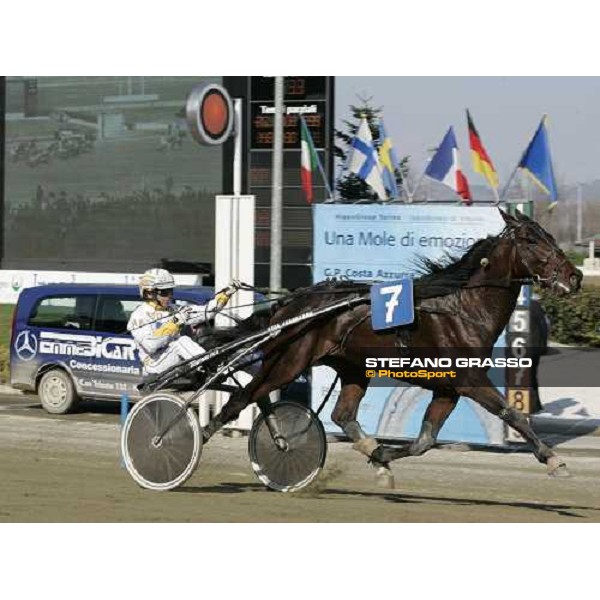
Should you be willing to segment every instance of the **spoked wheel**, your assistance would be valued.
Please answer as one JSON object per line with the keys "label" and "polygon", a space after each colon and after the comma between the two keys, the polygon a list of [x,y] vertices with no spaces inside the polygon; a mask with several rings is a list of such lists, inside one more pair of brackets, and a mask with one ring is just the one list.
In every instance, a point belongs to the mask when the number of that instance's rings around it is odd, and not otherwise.
{"label": "spoked wheel", "polygon": [[322,424],[313,411],[294,402],[283,401],[273,405],[272,412],[276,419],[279,431],[285,440],[279,447],[274,441],[265,418],[262,414],[255,421],[249,436],[249,455],[253,469],[259,479],[268,487],[281,492],[294,492],[306,487],[318,476],[325,462],[327,447],[325,434]]}
{"label": "spoked wheel", "polygon": [[139,485],[147,489],[158,491],[167,491],[182,485],[193,473],[199,461],[202,448],[202,436],[197,416],[192,408],[185,408],[185,402],[180,398],[172,394],[160,392],[143,399],[136,404],[129,415],[123,428],[121,440],[122,455],[128,472]]}

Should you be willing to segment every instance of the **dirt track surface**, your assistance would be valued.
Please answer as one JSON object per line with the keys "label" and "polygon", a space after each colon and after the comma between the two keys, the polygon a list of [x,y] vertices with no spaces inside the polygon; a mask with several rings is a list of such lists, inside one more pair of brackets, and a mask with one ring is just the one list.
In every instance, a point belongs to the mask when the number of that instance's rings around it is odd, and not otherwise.
{"label": "dirt track surface", "polygon": [[405,459],[393,465],[397,488],[393,492],[375,487],[373,469],[345,443],[330,443],[326,470],[313,489],[292,496],[268,491],[254,477],[247,457],[246,438],[215,437],[204,450],[199,469],[183,488],[174,492],[158,493],[139,489],[120,464],[118,414],[87,414],[68,417],[50,417],[35,409],[13,410],[4,408],[0,413],[0,522],[468,522],[600,522],[600,456],[578,452],[565,455],[573,477],[566,479],[551,479],[531,455],[522,453],[508,454],[435,450],[423,457]]}

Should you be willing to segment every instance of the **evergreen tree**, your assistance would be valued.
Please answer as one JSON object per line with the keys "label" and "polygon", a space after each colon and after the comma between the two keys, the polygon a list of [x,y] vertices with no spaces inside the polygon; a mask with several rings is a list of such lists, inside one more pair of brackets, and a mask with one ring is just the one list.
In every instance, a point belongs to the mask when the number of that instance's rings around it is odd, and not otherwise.
{"label": "evergreen tree", "polygon": [[[379,148],[382,140],[379,139],[379,120],[382,110],[381,108],[374,108],[371,104],[371,98],[358,98],[363,103],[359,106],[351,105],[350,109],[354,121],[346,120],[342,121],[347,131],[335,130],[336,143],[334,147],[334,156],[345,166],[349,154],[351,142],[358,132],[360,122],[363,117],[367,119],[375,147]],[[353,173],[345,172],[343,176],[338,179],[336,186],[338,197],[343,201],[349,201],[366,200],[379,201],[378,196],[366,182]],[[398,189],[401,190],[403,184],[402,173],[407,173],[409,156],[400,160],[400,167],[395,173]]]}

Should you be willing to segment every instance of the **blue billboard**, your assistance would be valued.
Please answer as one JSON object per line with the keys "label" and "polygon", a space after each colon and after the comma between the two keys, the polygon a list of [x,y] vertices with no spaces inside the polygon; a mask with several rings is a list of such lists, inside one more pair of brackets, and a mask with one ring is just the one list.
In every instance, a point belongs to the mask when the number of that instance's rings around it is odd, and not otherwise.
{"label": "blue billboard", "polygon": [[[504,222],[497,208],[438,205],[346,205],[318,204],[313,207],[314,231],[314,254],[313,277],[314,283],[333,277],[381,283],[397,281],[418,276],[419,257],[434,259],[447,255],[460,256],[480,239],[500,233],[504,227]],[[370,388],[360,406],[358,420],[368,434],[384,438],[415,438],[419,433],[422,417],[431,398],[431,393],[411,385]],[[501,421],[470,400],[462,398],[440,433],[439,441],[459,441],[473,443],[504,444],[504,427]],[[312,386],[313,407],[319,407],[335,377],[333,371],[325,367],[313,369]],[[322,419],[327,431],[335,433],[341,430],[329,419],[340,390],[336,390],[322,412]],[[504,345],[503,335],[497,345]]]}

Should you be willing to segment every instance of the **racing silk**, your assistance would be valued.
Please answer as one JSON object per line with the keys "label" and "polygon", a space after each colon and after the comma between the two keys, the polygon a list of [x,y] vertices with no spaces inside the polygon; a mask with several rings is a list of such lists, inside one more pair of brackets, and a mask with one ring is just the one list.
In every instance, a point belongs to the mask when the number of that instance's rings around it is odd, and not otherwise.
{"label": "racing silk", "polygon": [[212,300],[203,306],[195,306],[189,305],[181,309],[171,304],[165,309],[155,302],[144,302],[132,313],[127,327],[138,347],[140,358],[143,364],[148,364],[149,361],[158,359],[161,355],[166,352],[170,345],[181,337],[181,326],[174,322],[173,317],[177,314],[184,324],[195,326],[213,317],[218,310],[216,300]]}

